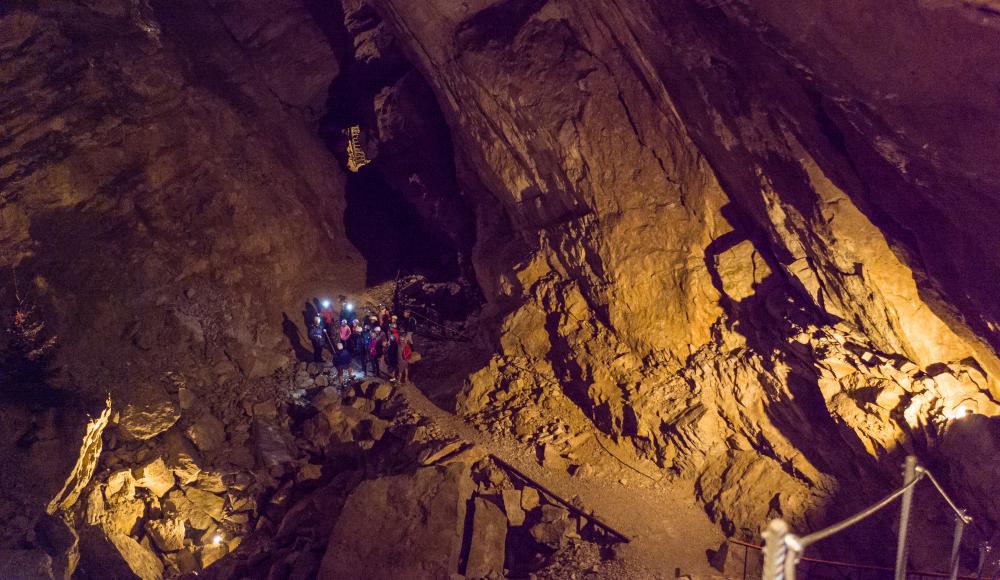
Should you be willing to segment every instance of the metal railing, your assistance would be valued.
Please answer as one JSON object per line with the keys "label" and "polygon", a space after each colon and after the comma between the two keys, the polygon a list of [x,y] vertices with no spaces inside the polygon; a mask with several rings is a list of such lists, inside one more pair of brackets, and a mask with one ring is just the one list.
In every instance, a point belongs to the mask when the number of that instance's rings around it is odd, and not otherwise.
{"label": "metal railing", "polygon": [[[764,534],[762,580],[795,580],[797,566],[802,560],[805,549],[815,543],[840,532],[875,514],[901,498],[901,503],[894,575],[895,580],[905,580],[907,576],[907,561],[909,520],[912,509],[914,488],[925,477],[933,483],[934,487],[955,514],[955,527],[947,577],[951,580],[958,578],[960,547],[966,525],[972,523],[972,518],[956,505],[937,481],[929,470],[918,464],[915,456],[907,456],[903,471],[903,485],[890,493],[881,500],[856,514],[819,531],[801,537],[791,533],[787,523],[780,519],[771,520]],[[981,548],[979,568],[977,576],[981,574],[986,552],[990,549],[985,543]]]}

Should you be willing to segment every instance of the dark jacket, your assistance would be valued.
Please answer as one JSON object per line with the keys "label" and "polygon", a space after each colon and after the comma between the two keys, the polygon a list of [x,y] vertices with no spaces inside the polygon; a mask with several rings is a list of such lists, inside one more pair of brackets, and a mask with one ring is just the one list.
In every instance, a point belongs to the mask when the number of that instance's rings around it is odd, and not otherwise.
{"label": "dark jacket", "polygon": [[334,360],[336,367],[344,367],[348,366],[351,362],[351,355],[349,351],[345,348],[337,351]]}
{"label": "dark jacket", "polygon": [[397,366],[398,359],[399,353],[399,344],[397,340],[392,340],[389,344],[386,351],[385,355],[386,363],[393,367]]}
{"label": "dark jacket", "polygon": [[400,328],[405,332],[410,333],[415,333],[417,328],[417,322],[414,316],[411,315],[409,318],[405,316],[400,319],[399,324]]}

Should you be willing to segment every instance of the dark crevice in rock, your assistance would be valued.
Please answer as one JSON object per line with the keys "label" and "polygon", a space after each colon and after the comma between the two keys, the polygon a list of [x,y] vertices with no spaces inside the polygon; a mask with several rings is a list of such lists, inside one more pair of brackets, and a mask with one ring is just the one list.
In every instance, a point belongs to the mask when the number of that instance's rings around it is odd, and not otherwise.
{"label": "dark crevice in rock", "polygon": [[354,125],[361,126],[365,154],[372,162],[355,173],[347,172],[347,205],[344,217],[349,237],[368,263],[368,284],[375,284],[410,274],[422,274],[433,280],[447,280],[471,276],[469,257],[475,238],[474,216],[458,185],[450,134],[429,86],[403,55],[397,43],[376,12],[364,3],[351,3],[348,9],[312,3],[309,8],[321,20],[339,58],[341,73],[330,88],[326,115],[320,122],[320,132],[336,155],[345,160],[346,138],[343,131]]}

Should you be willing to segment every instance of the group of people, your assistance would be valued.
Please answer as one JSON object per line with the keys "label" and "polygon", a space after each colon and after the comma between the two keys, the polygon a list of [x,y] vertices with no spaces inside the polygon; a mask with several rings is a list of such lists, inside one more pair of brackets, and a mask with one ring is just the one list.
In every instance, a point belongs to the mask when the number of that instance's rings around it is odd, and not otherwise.
{"label": "group of people", "polygon": [[363,376],[370,374],[391,380],[404,382],[409,381],[409,365],[419,359],[420,355],[414,351],[413,339],[418,323],[409,309],[404,310],[401,317],[392,313],[383,304],[375,310],[369,309],[359,318],[346,296],[340,296],[339,312],[335,309],[329,300],[324,300],[309,330],[309,337],[313,347],[315,362],[324,362],[323,353],[328,347],[331,351],[338,381],[342,380],[345,372],[349,381],[354,379],[352,364],[357,359]]}

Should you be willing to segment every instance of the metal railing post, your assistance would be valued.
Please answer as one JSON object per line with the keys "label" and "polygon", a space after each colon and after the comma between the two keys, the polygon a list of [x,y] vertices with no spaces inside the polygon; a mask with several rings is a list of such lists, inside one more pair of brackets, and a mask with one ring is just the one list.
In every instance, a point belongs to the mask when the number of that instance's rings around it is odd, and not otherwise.
{"label": "metal railing post", "polygon": [[949,573],[950,571],[949,580],[956,580],[959,569],[959,553],[965,525],[964,510],[956,517],[956,521],[951,555]]}
{"label": "metal railing post", "polygon": [[[895,580],[906,580],[907,548],[909,518],[912,504],[914,487],[910,486],[904,493],[902,497],[899,524],[899,532],[896,557],[895,574]],[[904,478],[903,484],[905,485],[913,481],[916,477],[917,462],[915,456],[909,455],[905,461],[903,474]]]}
{"label": "metal railing post", "polygon": [[788,549],[785,540],[788,534],[788,524],[779,518],[771,521],[762,536],[764,541],[763,552],[763,559],[762,580],[786,580],[785,572]]}
{"label": "metal railing post", "polygon": [[991,550],[991,545],[987,542],[982,542],[979,547],[979,557],[976,574],[977,580],[981,580],[987,557],[987,555]]}

